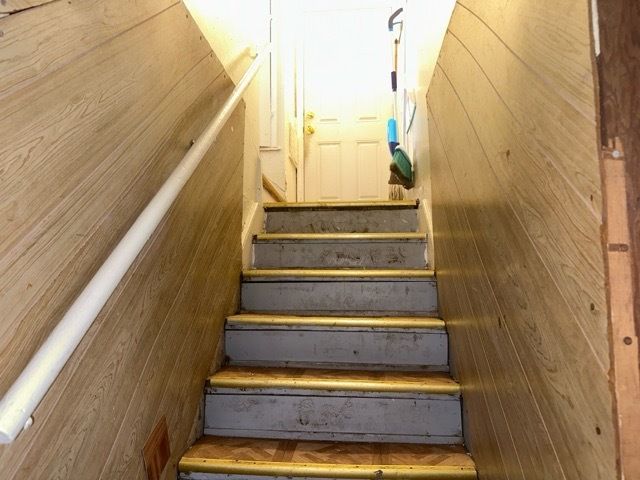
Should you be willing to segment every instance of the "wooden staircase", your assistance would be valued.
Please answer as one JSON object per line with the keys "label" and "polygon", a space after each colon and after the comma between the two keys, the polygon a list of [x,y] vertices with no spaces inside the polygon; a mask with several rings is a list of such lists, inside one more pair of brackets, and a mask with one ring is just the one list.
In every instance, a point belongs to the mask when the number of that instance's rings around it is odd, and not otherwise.
{"label": "wooden staircase", "polygon": [[460,386],[449,376],[447,335],[444,323],[437,315],[437,287],[434,272],[428,269],[425,234],[417,233],[417,204],[412,202],[266,204],[265,232],[254,239],[254,268],[243,272],[241,313],[228,318],[225,333],[226,365],[208,379],[205,395],[205,436],[186,452],[180,463],[180,479],[224,479],[411,479],[456,480],[477,478],[474,464],[463,447]]}

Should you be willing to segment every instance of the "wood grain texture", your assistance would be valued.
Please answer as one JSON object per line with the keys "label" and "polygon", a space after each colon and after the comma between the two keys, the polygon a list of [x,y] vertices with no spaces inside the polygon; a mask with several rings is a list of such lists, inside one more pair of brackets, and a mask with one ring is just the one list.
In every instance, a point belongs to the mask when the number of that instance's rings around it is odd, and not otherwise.
{"label": "wood grain texture", "polygon": [[614,440],[611,397],[608,384],[609,352],[600,228],[602,206],[595,117],[596,113],[587,2],[510,1],[460,0],[456,6],[427,98],[432,171],[434,235],[441,311],[451,337],[452,370],[461,382],[465,403],[467,441],[476,459],[481,479],[611,479],[615,469]]}
{"label": "wood grain texture", "polygon": [[[232,91],[233,85],[182,4],[173,2],[127,2],[127,13],[110,9],[119,2],[81,1],[57,2],[1,19],[33,45],[43,45],[39,65],[46,66],[2,94],[0,106],[3,141],[0,151],[0,308],[4,311],[0,328],[0,392],[7,388],[72,301],[184,155]],[[185,450],[225,317],[236,310],[239,284],[244,106],[240,106],[124,279],[37,410],[34,426],[12,445],[0,448],[0,469],[7,478],[143,478],[142,446],[159,418],[166,414],[173,455],[163,477],[175,476],[178,454]],[[74,39],[62,49],[65,60],[44,46],[54,26]],[[78,19],[85,15],[104,27],[78,32]],[[45,15],[53,7],[62,9],[59,15]],[[9,55],[0,41],[0,57]]]}
{"label": "wood grain texture", "polygon": [[640,353],[640,181],[640,117],[638,113],[640,106],[640,3],[621,0],[606,1],[598,1],[600,52],[598,59],[600,96],[600,117],[604,198],[606,213],[603,235],[606,254],[608,296],[611,322],[613,386],[616,399],[620,478],[640,478],[640,458],[638,454],[640,431]]}
{"label": "wood grain texture", "polygon": [[0,14],[5,13],[13,13],[22,11],[28,9],[41,6],[47,3],[49,3],[56,0],[2,0],[0,3]]}
{"label": "wood grain texture", "polygon": [[381,476],[376,470],[384,470],[384,475],[393,478],[432,478],[456,480],[475,479],[476,475],[472,459],[459,446],[401,444],[397,443],[347,443],[310,441],[231,438],[206,436],[186,452],[180,463],[180,472],[224,472],[245,475],[257,474],[290,478],[294,477],[351,478],[373,478]]}

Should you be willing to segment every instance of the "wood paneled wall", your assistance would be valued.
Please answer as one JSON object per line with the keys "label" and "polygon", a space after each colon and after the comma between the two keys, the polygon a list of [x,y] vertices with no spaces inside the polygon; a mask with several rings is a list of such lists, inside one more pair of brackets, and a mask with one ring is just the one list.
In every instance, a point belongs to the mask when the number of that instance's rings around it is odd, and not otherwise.
{"label": "wood paneled wall", "polygon": [[434,237],[441,309],[449,329],[453,369],[463,386],[466,439],[478,464],[481,479],[606,480],[615,478],[615,457],[612,403],[608,382],[609,355],[603,259],[600,237],[602,212],[589,8],[589,0],[562,2],[549,0],[458,0],[427,97],[432,171]]}
{"label": "wood paneled wall", "polygon": [[[0,393],[5,391],[80,291],[230,94],[233,85],[182,3],[174,0],[78,0],[50,2],[0,19],[0,210]],[[244,107],[240,106],[69,362],[33,416],[35,424],[11,445],[0,448],[1,478],[31,478],[90,479],[143,478],[142,447],[157,421],[164,415],[168,421],[173,464],[165,472],[165,478],[174,478],[176,460],[187,446],[225,315],[236,309],[239,283]]]}

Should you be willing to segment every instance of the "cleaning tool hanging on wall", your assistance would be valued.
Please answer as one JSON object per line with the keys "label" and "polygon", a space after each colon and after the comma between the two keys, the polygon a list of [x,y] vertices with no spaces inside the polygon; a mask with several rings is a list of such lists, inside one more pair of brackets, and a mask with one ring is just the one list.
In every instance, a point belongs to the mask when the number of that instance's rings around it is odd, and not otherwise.
{"label": "cleaning tool hanging on wall", "polygon": [[[407,153],[399,146],[397,130],[397,89],[398,51],[402,35],[403,25],[403,21],[395,21],[398,16],[403,12],[403,8],[399,8],[389,17],[388,24],[388,28],[392,35],[393,45],[393,68],[391,72],[391,83],[393,95],[393,117],[388,120],[387,129],[388,144],[392,157],[392,161],[390,165],[391,174],[389,184],[401,185],[408,189],[414,187],[414,178],[411,161]],[[397,37],[395,35],[395,26],[399,24],[399,33]]]}

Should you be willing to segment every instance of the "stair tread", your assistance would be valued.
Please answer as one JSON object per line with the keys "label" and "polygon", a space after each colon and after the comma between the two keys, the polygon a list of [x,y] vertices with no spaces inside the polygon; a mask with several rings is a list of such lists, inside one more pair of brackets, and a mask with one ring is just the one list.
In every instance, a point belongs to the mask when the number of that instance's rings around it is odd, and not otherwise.
{"label": "stair tread", "polygon": [[282,440],[204,436],[193,445],[180,460],[179,466],[180,472],[193,472],[294,477],[308,476],[330,478],[379,478],[382,469],[385,478],[461,480],[476,478],[475,464],[462,445],[429,445],[415,444],[338,442],[334,441]]}
{"label": "stair tread", "polygon": [[419,372],[353,370],[303,368],[236,366],[235,366],[226,366],[208,378],[209,385],[214,388],[286,389],[379,392],[414,393],[456,395],[460,394],[460,386],[446,372]]}
{"label": "stair tread", "polygon": [[244,278],[250,279],[255,278],[276,278],[280,277],[303,278],[380,278],[387,279],[391,278],[432,279],[435,277],[435,271],[427,269],[361,269],[353,268],[331,269],[318,269],[301,268],[297,269],[245,269],[242,274]]}
{"label": "stair tread", "polygon": [[320,209],[326,209],[330,210],[337,209],[351,209],[355,210],[362,209],[386,209],[409,208],[417,208],[419,203],[415,200],[390,201],[360,201],[338,202],[268,202],[263,204],[264,210],[267,211],[290,210],[302,210],[307,209],[311,210]]}
{"label": "stair tread", "polygon": [[419,232],[387,232],[365,233],[354,233],[330,232],[328,233],[260,233],[255,236],[255,240],[259,242],[280,241],[370,241],[393,240],[417,240],[426,241],[426,234]]}
{"label": "stair tread", "polygon": [[371,328],[426,329],[432,329],[445,330],[445,323],[442,319],[435,317],[412,316],[394,317],[369,317],[347,316],[306,316],[267,314],[254,314],[249,313],[233,315],[226,318],[229,325],[281,326],[320,327],[348,327]]}

